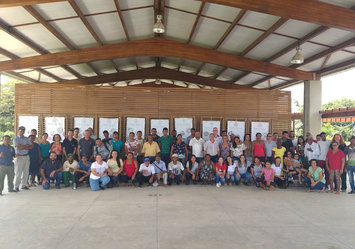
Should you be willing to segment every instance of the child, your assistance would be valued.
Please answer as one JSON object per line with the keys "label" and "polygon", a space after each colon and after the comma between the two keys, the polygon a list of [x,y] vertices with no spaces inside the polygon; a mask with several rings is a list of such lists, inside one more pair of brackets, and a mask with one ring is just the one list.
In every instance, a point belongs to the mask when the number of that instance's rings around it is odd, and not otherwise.
{"label": "child", "polygon": [[231,156],[228,156],[227,159],[227,168],[228,166],[227,170],[226,179],[228,183],[228,185],[232,185],[232,182],[234,182],[236,183],[237,178],[236,169],[236,165],[234,162],[233,164],[233,160]]}
{"label": "child", "polygon": [[274,188],[273,187],[271,184],[274,180],[275,171],[271,168],[271,162],[269,161],[268,160],[265,164],[266,167],[264,169],[263,167],[260,175],[261,181],[260,183],[259,183],[262,189],[269,191],[270,191]]}

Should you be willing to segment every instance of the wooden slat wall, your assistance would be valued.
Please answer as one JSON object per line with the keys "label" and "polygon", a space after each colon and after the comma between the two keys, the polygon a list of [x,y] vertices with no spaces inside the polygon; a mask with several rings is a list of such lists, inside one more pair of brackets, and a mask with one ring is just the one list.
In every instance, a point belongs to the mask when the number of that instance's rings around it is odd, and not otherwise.
{"label": "wooden slat wall", "polygon": [[[38,115],[41,123],[46,116],[66,116],[67,129],[73,127],[73,120],[75,116],[95,117],[95,125],[94,129],[97,135],[98,117],[120,117],[120,135],[125,131],[125,117],[146,117],[146,130],[149,130],[149,118],[170,118],[170,129],[173,129],[173,117],[193,117],[195,126],[199,128],[202,120],[222,120],[222,129],[226,129],[226,120],[246,120],[246,132],[250,132],[250,122],[255,121],[270,121],[271,132],[286,130],[291,130],[291,99],[290,92],[275,90],[219,90],[201,89],[167,88],[108,87],[64,85],[56,84],[17,84],[15,95],[15,109],[16,117],[20,115]],[[42,133],[44,128],[42,123],[38,132]]]}

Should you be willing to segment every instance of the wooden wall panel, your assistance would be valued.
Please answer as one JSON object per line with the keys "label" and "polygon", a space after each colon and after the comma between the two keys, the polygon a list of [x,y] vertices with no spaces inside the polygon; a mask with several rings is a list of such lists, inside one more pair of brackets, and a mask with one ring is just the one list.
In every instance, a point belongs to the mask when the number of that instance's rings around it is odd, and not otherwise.
{"label": "wooden wall panel", "polygon": [[[42,121],[46,116],[65,115],[67,119],[67,128],[73,128],[73,120],[75,116],[86,116],[95,117],[95,123],[99,117],[120,117],[120,135],[125,129],[124,117],[145,117],[147,126],[149,128],[149,118],[169,118],[173,121],[173,117],[194,117],[195,127],[200,127],[202,120],[222,120],[222,129],[226,129],[226,119],[245,120],[247,124],[253,121],[270,121],[271,132],[289,130],[291,126],[291,99],[290,92],[275,90],[259,90],[255,89],[245,90],[223,90],[203,89],[128,87],[107,87],[64,85],[55,84],[17,84],[15,95],[15,109],[16,115],[39,115]],[[96,122],[94,128],[97,133],[98,127]],[[249,128],[246,124],[246,132],[249,132]]]}

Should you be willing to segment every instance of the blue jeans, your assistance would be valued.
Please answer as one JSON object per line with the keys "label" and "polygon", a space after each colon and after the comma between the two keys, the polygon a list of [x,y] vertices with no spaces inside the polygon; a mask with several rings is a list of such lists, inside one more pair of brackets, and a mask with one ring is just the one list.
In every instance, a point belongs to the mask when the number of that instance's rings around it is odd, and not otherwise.
{"label": "blue jeans", "polygon": [[103,176],[105,177],[101,177],[98,179],[94,179],[90,178],[90,186],[92,191],[98,191],[100,188],[100,184],[101,182],[101,187],[103,187],[109,183],[110,181],[110,177],[108,176]]}
{"label": "blue jeans", "polygon": [[205,159],[202,157],[196,157],[196,162],[199,163],[203,161]]}
{"label": "blue jeans", "polygon": [[221,178],[219,174],[216,173],[215,175],[216,179],[216,183],[225,183],[226,179],[225,178]]}
{"label": "blue jeans", "polygon": [[305,179],[305,183],[308,185],[311,190],[322,190],[325,186],[325,184],[321,182],[318,182],[316,185],[312,186],[311,185],[311,181],[307,176]]}
{"label": "blue jeans", "polygon": [[56,187],[60,186],[61,181],[62,177],[62,172],[56,172],[53,177],[47,177],[47,181],[46,183],[42,185],[43,189],[48,190],[50,189],[50,182],[51,180],[55,180],[55,185]]}
{"label": "blue jeans", "polygon": [[256,187],[260,187],[259,181],[260,182],[264,181],[259,177],[256,177],[256,179],[252,178],[256,186]]}
{"label": "blue jeans", "polygon": [[170,153],[161,153],[161,160],[163,160],[167,166],[170,162]]}
{"label": "blue jeans", "polygon": [[355,191],[355,184],[354,179],[355,181],[354,177],[355,179],[355,166],[349,166],[348,164],[347,168],[348,176],[349,176],[349,180],[352,192],[353,191]]}
{"label": "blue jeans", "polygon": [[168,181],[168,185],[171,185],[173,181],[174,180],[176,180],[175,181],[178,186],[181,182],[181,175],[174,175],[174,179],[171,178],[170,174],[169,173]]}
{"label": "blue jeans", "polygon": [[243,178],[246,180],[243,182],[248,183],[252,177],[251,173],[247,172],[243,174],[240,174],[240,179],[237,175],[236,178],[236,182],[238,182]]}
{"label": "blue jeans", "polygon": [[132,177],[127,177],[129,176],[125,175],[120,174],[119,177],[119,182],[129,183],[127,182],[131,181],[133,182],[131,183],[136,183],[137,181],[137,174],[133,181],[132,181]]}
{"label": "blue jeans", "polygon": [[230,177],[226,176],[226,180],[230,182],[235,182],[236,183],[238,178],[236,173],[232,174],[228,174],[229,176]]}

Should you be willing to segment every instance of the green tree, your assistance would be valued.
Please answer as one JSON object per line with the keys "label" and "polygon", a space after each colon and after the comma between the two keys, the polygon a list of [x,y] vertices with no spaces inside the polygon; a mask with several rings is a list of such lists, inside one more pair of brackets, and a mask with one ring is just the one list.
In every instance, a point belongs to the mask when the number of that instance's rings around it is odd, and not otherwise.
{"label": "green tree", "polygon": [[14,135],[14,116],[15,103],[14,92],[16,80],[12,80],[1,84],[0,113],[0,137],[3,137],[5,135],[10,135],[11,139],[11,142]]}

